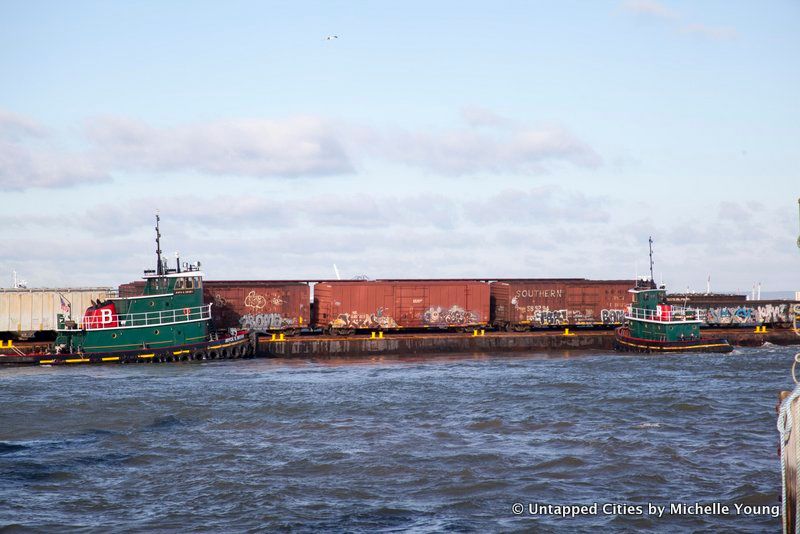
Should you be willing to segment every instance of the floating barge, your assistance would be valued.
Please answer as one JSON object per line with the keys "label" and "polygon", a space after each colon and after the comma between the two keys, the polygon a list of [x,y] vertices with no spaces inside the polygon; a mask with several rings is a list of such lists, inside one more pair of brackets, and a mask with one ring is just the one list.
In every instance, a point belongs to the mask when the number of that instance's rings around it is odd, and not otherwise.
{"label": "floating barge", "polygon": [[[452,333],[386,334],[381,338],[379,333],[345,337],[337,336],[299,336],[291,337],[276,335],[259,336],[257,340],[245,339],[238,340],[247,347],[242,355],[219,342],[208,345],[208,353],[194,352],[175,354],[161,349],[157,354],[152,351],[140,354],[116,354],[119,363],[152,363],[172,361],[214,360],[253,357],[314,359],[337,358],[371,358],[385,356],[409,356],[455,354],[487,354],[600,350],[609,351],[614,348],[615,334],[613,330],[582,330],[574,331],[552,330],[518,333],[484,331],[484,335],[467,333]],[[723,336],[734,346],[758,347],[765,343],[780,345],[800,344],[800,339],[792,329],[773,329],[758,332],[739,328],[715,329],[712,334]],[[95,357],[61,359],[57,362],[48,362],[53,356],[40,353],[29,354],[25,350],[30,346],[24,343],[17,346],[18,354],[6,348],[0,350],[0,364],[41,364],[46,365],[58,363],[81,364],[105,363]]]}
{"label": "floating barge", "polygon": [[[308,336],[283,338],[267,336],[260,337],[257,346],[257,356],[267,357],[320,359],[329,358],[369,358],[385,356],[456,354],[468,354],[483,353],[487,354],[562,351],[613,350],[615,343],[615,332],[611,330],[598,330],[558,331],[551,330],[523,333],[487,332],[482,335],[455,333],[417,334],[388,334],[383,337],[363,335],[344,338],[337,336]],[[767,342],[778,345],[800,344],[800,340],[791,329],[777,329],[760,331],[736,329],[712,329],[716,335],[724,335],[732,344],[740,346],[757,347]]]}

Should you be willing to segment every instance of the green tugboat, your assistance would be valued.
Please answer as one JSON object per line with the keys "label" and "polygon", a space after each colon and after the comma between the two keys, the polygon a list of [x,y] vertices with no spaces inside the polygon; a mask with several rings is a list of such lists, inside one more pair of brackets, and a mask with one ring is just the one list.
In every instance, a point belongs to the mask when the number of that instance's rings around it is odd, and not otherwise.
{"label": "green tugboat", "polygon": [[175,268],[168,268],[160,247],[159,215],[156,219],[156,269],[144,271],[145,286],[143,296],[113,299],[94,303],[77,322],[59,314],[57,336],[52,354],[34,355],[39,364],[168,361],[238,358],[252,355],[254,347],[248,331],[231,331],[220,334],[211,331],[211,304],[203,304],[203,274],[200,270],[200,263],[182,265],[178,257]]}
{"label": "green tugboat", "polygon": [[702,321],[700,312],[695,309],[676,306],[667,304],[665,287],[657,287],[653,280],[652,239],[650,237],[650,279],[640,280],[629,292],[633,293],[633,302],[629,307],[625,315],[625,325],[615,330],[615,349],[622,351],[647,352],[714,352],[727,353],[734,349],[726,339],[710,339],[701,337],[700,328]]}

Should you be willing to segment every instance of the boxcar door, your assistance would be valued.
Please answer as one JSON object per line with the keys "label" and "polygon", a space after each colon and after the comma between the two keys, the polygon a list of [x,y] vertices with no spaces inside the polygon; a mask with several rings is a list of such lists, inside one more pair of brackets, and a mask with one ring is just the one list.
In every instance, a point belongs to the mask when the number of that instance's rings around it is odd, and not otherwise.
{"label": "boxcar door", "polygon": [[415,327],[424,326],[423,316],[425,315],[427,300],[427,290],[424,286],[411,285],[398,287],[396,294],[396,307],[399,317],[397,322],[400,327]]}

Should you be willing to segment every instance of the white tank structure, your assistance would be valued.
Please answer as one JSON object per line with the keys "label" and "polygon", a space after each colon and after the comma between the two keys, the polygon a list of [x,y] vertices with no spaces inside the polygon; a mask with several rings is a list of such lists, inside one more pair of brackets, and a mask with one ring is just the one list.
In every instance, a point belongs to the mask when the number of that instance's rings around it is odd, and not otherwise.
{"label": "white tank structure", "polygon": [[12,334],[19,339],[28,339],[38,332],[55,332],[57,325],[57,314],[70,315],[74,321],[80,318],[93,301],[103,301],[116,296],[116,290],[108,287],[91,287],[89,288],[0,288],[0,333],[6,337]]}

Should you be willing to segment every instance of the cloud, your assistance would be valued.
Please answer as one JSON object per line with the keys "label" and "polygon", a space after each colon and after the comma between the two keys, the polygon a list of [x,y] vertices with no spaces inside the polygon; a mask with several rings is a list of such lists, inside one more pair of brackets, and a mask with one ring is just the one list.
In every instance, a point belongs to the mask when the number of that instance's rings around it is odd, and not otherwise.
{"label": "cloud", "polygon": [[115,168],[166,172],[191,171],[212,175],[267,177],[286,177],[336,175],[352,173],[354,168],[342,144],[340,135],[332,123],[319,118],[300,116],[281,120],[259,119],[234,119],[164,128],[150,126],[140,121],[118,118],[101,118],[88,121],[87,134],[101,158]]}
{"label": "cloud", "polygon": [[688,24],[681,27],[681,31],[685,33],[698,35],[699,36],[714,40],[728,40],[738,38],[738,33],[735,28],[729,27],[712,27],[699,24]]}
{"label": "cloud", "polygon": [[622,8],[626,10],[637,14],[655,17],[665,19],[673,19],[677,17],[676,13],[663,5],[653,0],[627,0],[622,3]]}
{"label": "cloud", "polygon": [[466,226],[485,228],[527,225],[590,224],[609,221],[610,216],[601,197],[591,197],[579,192],[570,192],[555,186],[527,189],[508,189],[491,194],[480,200],[459,200],[439,194],[412,195],[397,197],[366,194],[313,196],[309,198],[284,199],[279,203],[269,197],[218,195],[212,198],[194,196],[168,197],[144,197],[111,206],[101,204],[94,206],[64,222],[52,217],[42,217],[23,222],[17,226],[46,228],[48,224],[74,228],[95,236],[125,236],[152,227],[152,211],[158,207],[170,207],[162,211],[162,226],[172,232],[178,231],[189,236],[198,229],[213,231],[218,235],[241,234],[259,235],[265,232],[285,231],[299,233],[313,229],[314,233],[327,232],[351,236],[356,231],[380,233],[387,230],[451,231],[455,228]]}
{"label": "cloud", "polygon": [[516,125],[515,121],[500,115],[491,110],[476,106],[468,106],[461,109],[461,114],[462,118],[466,124],[472,127],[506,127]]}
{"label": "cloud", "polygon": [[592,168],[601,164],[602,159],[590,146],[563,127],[556,125],[530,126],[478,107],[462,109],[463,124],[457,128],[439,130],[382,128],[309,116],[301,116],[278,119],[230,119],[162,127],[123,117],[101,117],[88,120],[83,131],[89,148],[81,152],[61,150],[56,144],[56,136],[34,121],[8,112],[0,112],[0,189],[20,190],[32,187],[60,187],[105,181],[128,172],[142,172],[167,176],[173,173],[193,173],[209,177],[279,179],[303,177],[333,177],[363,172],[363,162],[376,159],[390,164],[411,166],[435,174],[451,176],[477,175],[486,173],[543,174],[562,164]]}
{"label": "cloud", "polygon": [[642,16],[660,20],[671,25],[672,28],[680,33],[691,34],[711,40],[728,40],[738,38],[738,33],[735,28],[729,27],[718,27],[692,22],[686,22],[682,19],[681,15],[660,3],[653,0],[626,0],[621,3],[621,8],[626,11]]}
{"label": "cloud", "polygon": [[398,226],[405,227],[433,227],[443,229],[453,228],[458,222],[461,214],[460,206],[452,200],[438,194],[416,195],[405,197],[377,197],[365,194],[360,194],[353,196],[329,196],[322,198],[313,198],[303,206],[296,206],[297,211],[303,211],[312,225],[316,227],[367,228],[377,229]]}
{"label": "cloud", "polygon": [[605,223],[609,221],[610,215],[605,206],[605,199],[598,197],[591,197],[579,192],[569,192],[557,187],[548,186],[524,190],[505,190],[490,196],[484,200],[468,204],[466,210],[473,221],[481,225],[492,224],[500,224],[514,226],[524,225],[583,224]]}
{"label": "cloud", "polygon": [[397,130],[386,134],[373,136],[373,142],[368,148],[371,155],[441,174],[455,176],[485,173],[542,174],[547,172],[553,164],[563,163],[592,168],[602,164],[602,158],[588,145],[563,128],[555,126],[536,128],[527,128],[508,125],[502,127],[496,122],[496,128],[488,132],[469,127],[442,131],[405,131]]}
{"label": "cloud", "polygon": [[106,181],[110,178],[96,163],[82,154],[63,151],[53,145],[50,133],[42,126],[34,121],[0,109],[0,189],[9,190],[21,190],[33,187],[65,187],[77,184]]}
{"label": "cloud", "polygon": [[715,289],[747,288],[759,279],[770,289],[793,289],[798,279],[786,265],[796,264],[796,205],[791,201],[779,206],[755,202],[695,203],[694,208],[663,203],[631,209],[630,202],[614,197],[597,197],[556,185],[526,189],[510,189],[477,197],[448,197],[418,194],[394,198],[387,195],[296,197],[280,200],[285,209],[273,219],[274,198],[222,195],[203,197],[147,197],[116,202],[113,211],[98,203],[67,219],[43,215],[6,227],[13,220],[0,218],[0,237],[8,244],[6,256],[0,260],[0,272],[15,269],[34,286],[115,284],[133,279],[154,262],[152,208],[157,204],[171,207],[162,211],[162,248],[169,259],[177,248],[185,261],[201,260],[211,279],[290,279],[333,277],[332,264],[336,263],[346,278],[363,272],[371,277],[559,277],[632,278],[637,262],[640,275],[647,267],[647,236],[655,238],[656,276],[663,274],[670,289],[701,288],[710,272]]}
{"label": "cloud", "polygon": [[47,133],[46,129],[41,125],[30,119],[6,110],[0,109],[0,141],[17,142],[27,137],[44,137]]}
{"label": "cloud", "polygon": [[[527,128],[480,108],[470,108],[463,113],[468,126],[454,130],[438,131],[383,129],[329,121],[311,117],[300,117],[281,120],[251,119],[230,120],[168,128],[154,128],[138,121],[110,118],[92,120],[87,134],[108,166],[126,169],[167,172],[188,170],[204,174],[267,177],[330,176],[354,173],[357,161],[369,156],[449,175],[461,175],[485,172],[536,173],[546,172],[545,163],[566,162],[581,166],[597,167],[601,159],[590,147],[561,127]],[[480,126],[494,126],[491,132],[481,131]]]}

